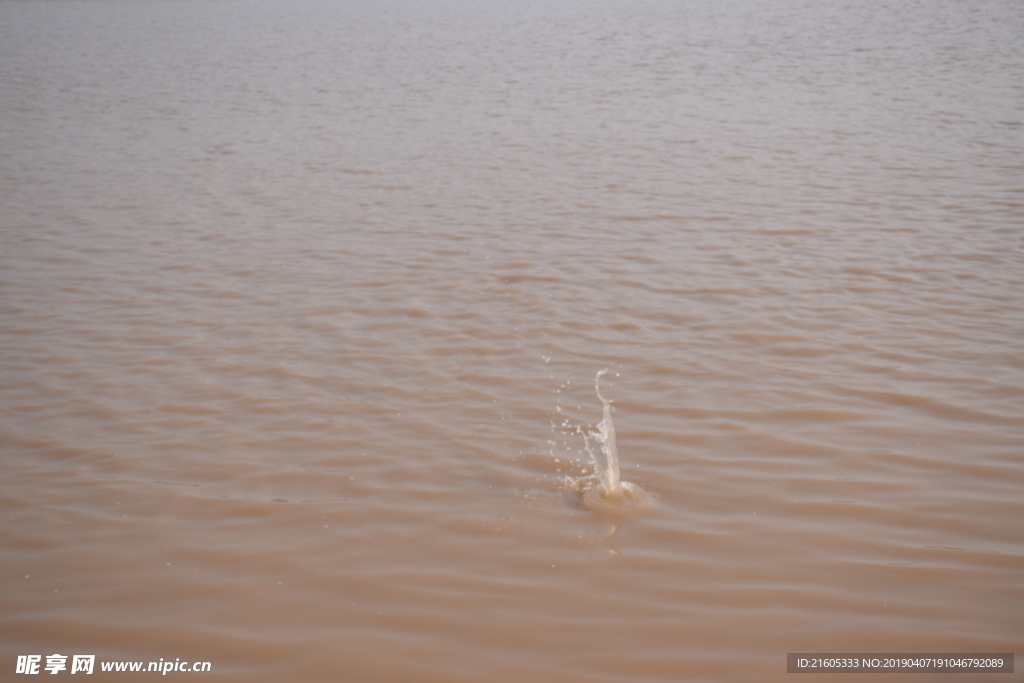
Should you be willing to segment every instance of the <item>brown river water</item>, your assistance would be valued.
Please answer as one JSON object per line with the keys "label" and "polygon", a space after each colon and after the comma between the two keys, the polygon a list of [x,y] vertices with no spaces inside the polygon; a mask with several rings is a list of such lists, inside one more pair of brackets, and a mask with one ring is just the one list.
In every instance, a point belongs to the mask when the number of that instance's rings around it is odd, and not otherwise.
{"label": "brown river water", "polygon": [[[1024,652],[1024,6],[1017,0],[527,0],[523,1],[2,0],[0,29],[0,679],[15,679],[18,656],[95,654],[95,680],[153,680],[154,673],[101,672],[102,661],[204,661],[210,673],[169,672],[167,680],[647,683],[785,680],[787,652]],[[639,497],[608,497],[600,426],[615,427],[622,478]],[[967,681],[970,674],[919,674],[870,680]]]}

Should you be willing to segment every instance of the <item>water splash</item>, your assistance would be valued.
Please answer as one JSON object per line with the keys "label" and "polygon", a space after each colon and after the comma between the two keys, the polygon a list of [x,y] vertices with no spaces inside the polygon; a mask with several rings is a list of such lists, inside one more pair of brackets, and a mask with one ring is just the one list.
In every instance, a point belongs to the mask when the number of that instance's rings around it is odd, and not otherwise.
{"label": "water splash", "polygon": [[[600,377],[609,371],[605,368],[597,372],[595,379],[595,391],[603,406],[603,419],[597,426],[598,431],[594,433],[584,433],[586,449],[594,463],[596,472],[601,482],[606,497],[615,497],[620,496],[622,487],[621,483],[615,430],[611,415],[611,403],[602,396],[599,386]],[[591,438],[596,439],[605,455],[607,465],[606,470],[602,468],[590,445]]]}
{"label": "water splash", "polygon": [[[599,384],[601,376],[608,372],[608,368],[598,371],[595,377],[595,391],[603,406],[603,418],[597,426],[597,431],[588,432],[582,431],[586,449],[594,464],[596,474],[600,482],[600,487],[588,487],[583,490],[583,501],[585,506],[591,509],[609,513],[618,513],[626,510],[647,507],[651,504],[650,496],[639,486],[630,482],[621,480],[615,429],[611,415],[611,403],[601,394]],[[598,444],[605,457],[605,464],[600,462],[591,445],[592,440]]]}

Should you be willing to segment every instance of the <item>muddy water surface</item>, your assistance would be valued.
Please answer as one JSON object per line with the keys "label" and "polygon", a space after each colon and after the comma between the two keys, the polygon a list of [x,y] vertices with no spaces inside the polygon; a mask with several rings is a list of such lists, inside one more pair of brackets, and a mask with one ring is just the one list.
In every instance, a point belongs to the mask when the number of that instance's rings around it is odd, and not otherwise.
{"label": "muddy water surface", "polygon": [[[1024,111],[1024,9],[1014,1],[778,2],[324,2],[12,0],[0,4],[0,564],[0,666],[10,673],[21,654],[96,654],[98,680],[131,680],[132,675],[99,672],[99,661],[211,661],[210,681],[583,681],[587,683],[783,680],[786,652],[1010,652],[1024,641]],[[611,404],[622,476],[652,497],[642,511],[588,503],[600,485],[583,436],[604,419],[593,377],[605,367],[600,392]]]}

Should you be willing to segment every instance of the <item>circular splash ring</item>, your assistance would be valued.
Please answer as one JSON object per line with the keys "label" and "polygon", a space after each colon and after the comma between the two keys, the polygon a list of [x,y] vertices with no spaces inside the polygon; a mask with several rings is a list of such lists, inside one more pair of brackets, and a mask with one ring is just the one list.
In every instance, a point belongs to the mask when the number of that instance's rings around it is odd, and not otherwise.
{"label": "circular splash ring", "polygon": [[637,485],[623,480],[616,491],[610,493],[605,490],[603,486],[590,486],[582,492],[582,501],[585,507],[593,511],[616,515],[638,512],[651,508],[655,502],[653,496]]}

